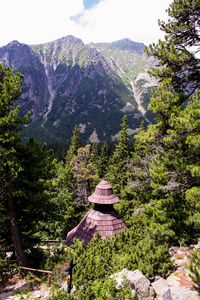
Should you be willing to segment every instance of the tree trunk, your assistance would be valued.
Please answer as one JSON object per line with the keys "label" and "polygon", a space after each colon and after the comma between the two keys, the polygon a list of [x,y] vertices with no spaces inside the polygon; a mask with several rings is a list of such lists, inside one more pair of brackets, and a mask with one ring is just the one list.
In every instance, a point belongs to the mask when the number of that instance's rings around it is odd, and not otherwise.
{"label": "tree trunk", "polygon": [[6,193],[8,204],[8,212],[10,227],[10,231],[14,248],[14,252],[19,266],[24,266],[24,267],[28,266],[28,263],[26,257],[22,248],[17,224],[15,219],[15,215],[13,202],[12,187],[12,181],[9,167],[7,164],[5,168],[6,188]]}

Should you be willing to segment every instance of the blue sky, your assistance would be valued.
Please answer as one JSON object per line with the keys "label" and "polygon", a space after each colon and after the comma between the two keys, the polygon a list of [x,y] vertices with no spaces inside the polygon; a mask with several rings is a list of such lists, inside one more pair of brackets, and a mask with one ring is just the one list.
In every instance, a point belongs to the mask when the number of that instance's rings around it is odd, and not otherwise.
{"label": "blue sky", "polygon": [[83,1],[84,7],[85,9],[89,9],[93,6],[94,6],[100,2],[100,0],[85,0]]}
{"label": "blue sky", "polygon": [[173,0],[78,0],[58,0],[54,1],[44,0],[5,0],[1,2],[1,11],[0,26],[1,30],[0,41],[0,47],[14,40],[17,40],[22,43],[33,44],[45,43],[68,35],[72,35],[81,39],[84,43],[97,42],[112,42],[120,39],[127,38],[137,42],[142,42],[147,45],[154,42],[157,42],[159,38],[163,38],[163,34],[159,29],[157,19],[166,20],[168,17],[165,11]]}

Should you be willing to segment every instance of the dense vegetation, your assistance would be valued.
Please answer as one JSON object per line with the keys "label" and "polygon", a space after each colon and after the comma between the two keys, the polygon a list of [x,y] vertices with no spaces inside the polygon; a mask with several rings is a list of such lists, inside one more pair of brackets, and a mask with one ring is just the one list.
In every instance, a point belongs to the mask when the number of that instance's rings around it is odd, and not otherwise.
{"label": "dense vegetation", "polygon": [[[127,116],[123,118],[118,141],[113,150],[105,143],[101,145],[95,143],[81,147],[78,126],[75,127],[70,146],[62,153],[66,153],[64,159],[59,161],[53,158],[53,151],[31,139],[26,145],[22,145],[20,132],[22,125],[28,122],[28,117],[22,118],[18,116],[19,107],[14,107],[14,101],[19,97],[22,84],[20,73],[14,75],[11,69],[0,66],[0,192],[0,230],[1,250],[13,247],[15,256],[19,265],[53,269],[55,278],[59,277],[64,264],[72,258],[77,262],[74,271],[74,281],[79,299],[93,299],[101,295],[102,290],[116,298],[123,291],[113,289],[113,282],[108,276],[125,268],[133,270],[138,268],[146,276],[159,275],[163,276],[172,268],[168,248],[173,245],[186,245],[193,242],[194,236],[199,233],[200,221],[200,90],[198,90],[200,78],[199,69],[199,60],[188,50],[187,46],[199,45],[198,29],[199,25],[195,18],[195,12],[200,10],[200,1],[174,0],[169,9],[169,15],[172,19],[168,24],[160,23],[162,28],[166,33],[166,40],[148,48],[146,52],[159,58],[165,68],[153,70],[152,73],[160,78],[161,82],[158,89],[154,90],[149,108],[156,114],[156,124],[150,125],[146,131],[142,125],[136,136],[134,144],[130,147],[127,134]],[[127,231],[101,241],[99,234],[86,246],[78,240],[74,240],[73,253],[69,247],[66,252],[61,248],[56,248],[54,256],[49,257],[33,248],[51,238],[59,240],[65,239],[67,232],[76,226],[90,207],[87,197],[93,192],[96,185],[103,178],[107,179],[121,200],[115,207],[120,213],[128,228]],[[190,268],[193,273],[193,279],[199,286],[199,253],[194,253]],[[61,294],[51,299],[63,299]],[[130,295],[128,291],[124,291],[127,300]],[[29,249],[29,255],[24,253],[24,249]],[[187,32],[188,18],[191,22]],[[195,34],[191,35],[192,27]]]}

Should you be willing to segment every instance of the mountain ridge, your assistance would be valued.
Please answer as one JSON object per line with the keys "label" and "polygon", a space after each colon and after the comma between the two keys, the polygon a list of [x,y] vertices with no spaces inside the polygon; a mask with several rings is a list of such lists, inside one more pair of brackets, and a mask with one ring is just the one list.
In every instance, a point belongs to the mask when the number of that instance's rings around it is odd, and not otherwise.
{"label": "mountain ridge", "polygon": [[130,138],[135,134],[143,120],[146,125],[154,119],[147,109],[151,94],[151,88],[158,84],[147,75],[147,71],[155,64],[142,51],[144,44],[134,42],[128,39],[124,39],[111,43],[84,44],[80,39],[70,35],[47,43],[36,45],[28,45],[13,41],[0,49],[0,63],[10,67],[16,72],[21,72],[24,76],[22,94],[16,103],[20,105],[20,113],[23,117],[29,109],[31,113],[30,123],[25,129],[27,137],[33,136],[42,142],[55,140],[60,141],[69,141],[74,127],[77,123],[80,130],[80,134],[83,141],[111,141],[115,139],[120,129],[120,124],[124,114],[128,115],[128,123]]}

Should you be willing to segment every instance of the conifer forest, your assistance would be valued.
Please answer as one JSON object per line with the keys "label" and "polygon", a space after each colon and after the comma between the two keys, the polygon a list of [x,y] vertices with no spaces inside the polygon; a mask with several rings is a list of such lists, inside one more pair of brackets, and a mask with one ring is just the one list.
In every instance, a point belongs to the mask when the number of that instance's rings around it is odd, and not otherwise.
{"label": "conifer forest", "polygon": [[[38,141],[31,138],[26,144],[22,143],[23,133],[23,126],[28,124],[30,116],[20,117],[19,106],[15,106],[15,101],[20,96],[23,82],[23,75],[19,73],[14,74],[11,68],[0,65],[0,260],[5,260],[5,251],[13,253],[12,259],[16,260],[19,266],[52,271],[52,280],[59,282],[64,267],[72,258],[76,263],[73,269],[73,283],[76,289],[75,293],[63,296],[63,292],[57,293],[51,299],[126,299],[132,299],[128,291],[112,291],[111,275],[125,268],[129,270],[139,269],[147,278],[153,276],[165,276],[173,268],[168,249],[173,246],[189,246],[200,233],[200,58],[200,25],[199,18],[200,0],[174,0],[168,9],[168,22],[159,21],[159,26],[166,38],[145,48],[146,55],[155,57],[159,64],[149,72],[160,81],[159,87],[154,89],[149,108],[155,114],[155,123],[145,128],[143,122],[134,138],[134,142],[130,142],[127,133],[127,115],[121,121],[121,130],[116,144],[101,143],[83,144],[80,139],[78,125],[74,128],[70,145],[46,144],[41,145]],[[75,238],[72,247],[63,247],[68,232],[78,224],[93,205],[88,199],[101,179],[106,179],[121,202],[114,205],[126,225],[127,229],[109,238],[102,239],[98,232],[88,245]],[[194,282],[200,290],[200,253],[195,251],[190,264]],[[37,246],[46,245],[46,240],[57,240],[53,255]],[[103,290],[105,295],[110,290],[111,298],[104,298],[100,296]]]}

